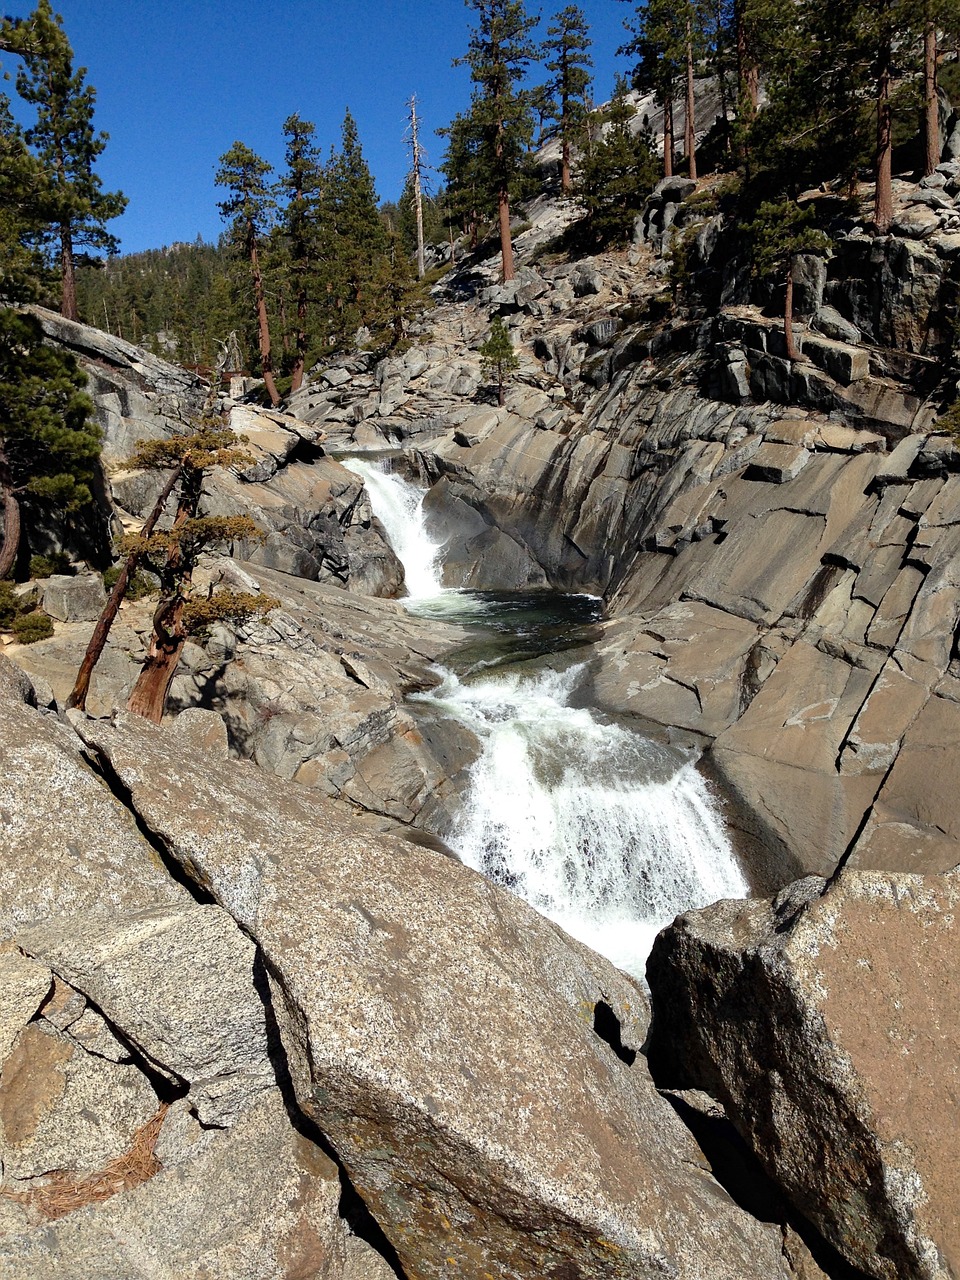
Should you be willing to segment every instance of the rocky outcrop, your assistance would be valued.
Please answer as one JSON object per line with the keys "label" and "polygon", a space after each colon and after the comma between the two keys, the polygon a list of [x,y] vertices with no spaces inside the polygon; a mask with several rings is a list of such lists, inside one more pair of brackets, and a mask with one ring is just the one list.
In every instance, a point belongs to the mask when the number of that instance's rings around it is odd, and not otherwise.
{"label": "rocky outcrop", "polygon": [[[113,724],[72,714],[72,729],[28,704],[24,683],[0,663],[9,725],[25,722],[56,759],[58,793],[72,799],[46,843],[56,849],[81,839],[88,895],[81,900],[60,862],[36,859],[29,831],[8,825],[2,831],[3,903],[0,1017],[0,1276],[197,1277],[216,1272],[245,1280],[357,1280],[386,1274],[384,1260],[348,1231],[338,1209],[411,1277],[549,1275],[787,1278],[779,1230],[752,1220],[714,1182],[689,1134],[653,1086],[638,1050],[647,1029],[643,989],[507,893],[443,855],[358,829],[310,791],[191,745],[185,734],[122,716]],[[4,813],[21,811],[44,776],[31,756],[4,759]],[[127,857],[125,899],[113,887],[119,846]],[[390,1245],[360,1210],[372,1210]]]}
{"label": "rocky outcrop", "polygon": [[[747,1222],[699,1169],[685,1164],[689,1138],[650,1083],[636,1051],[642,1037],[645,1002],[641,989],[523,905],[467,869],[428,851],[388,841],[361,840],[306,792],[184,754],[172,760],[164,733],[125,717],[114,724],[78,723],[83,738],[130,793],[133,806],[171,855],[250,932],[262,949],[298,1102],[331,1143],[397,1250],[408,1275],[427,1278],[459,1274],[524,1277],[576,1270],[581,1276],[625,1276],[660,1269],[687,1276],[780,1275],[779,1236]],[[619,1026],[613,1047],[595,1032],[595,1010],[603,1004]]]}
{"label": "rocky outcrop", "polygon": [[[170,716],[200,712],[218,721],[223,753],[255,761],[262,769],[398,822],[413,822],[434,831],[447,830],[464,771],[475,756],[475,743],[465,730],[434,748],[403,702],[406,694],[438,683],[432,666],[468,635],[461,628],[417,619],[395,602],[364,598],[346,591],[222,557],[209,558],[194,577],[199,590],[221,582],[238,591],[263,592],[281,602],[265,619],[236,630],[217,625],[204,640],[187,644],[167,702]],[[124,606],[94,675],[88,707],[97,716],[124,706],[144,655],[155,603],[149,599]],[[45,701],[65,705],[90,635],[89,623],[59,626],[53,639],[10,650],[14,658],[45,691]]]}
{"label": "rocky outcrop", "polygon": [[830,885],[814,879],[799,882],[772,902],[726,903],[681,917],[657,939],[648,969],[654,1009],[649,1058],[660,1086],[703,1089],[719,1099],[751,1148],[795,1204],[853,1264],[879,1280],[947,1280],[960,1267],[960,1243],[952,1167],[957,1136],[958,1047],[956,913],[960,891],[956,872],[943,876],[846,872]]}
{"label": "rocky outcrop", "polygon": [[[250,514],[267,534],[262,545],[246,549],[258,563],[283,572],[341,586],[369,595],[396,596],[402,589],[402,569],[373,518],[361,481],[322,453],[323,432],[293,416],[228,401],[222,405],[231,429],[244,438],[253,460],[249,466],[215,474],[206,481],[203,515]],[[111,487],[110,495],[127,526],[148,516],[163,485],[163,474],[127,470],[128,461],[140,440],[162,439],[189,430],[202,411],[209,389],[198,377],[122,340],[35,307],[47,337],[74,353],[88,378],[88,387],[102,432],[102,455]]]}

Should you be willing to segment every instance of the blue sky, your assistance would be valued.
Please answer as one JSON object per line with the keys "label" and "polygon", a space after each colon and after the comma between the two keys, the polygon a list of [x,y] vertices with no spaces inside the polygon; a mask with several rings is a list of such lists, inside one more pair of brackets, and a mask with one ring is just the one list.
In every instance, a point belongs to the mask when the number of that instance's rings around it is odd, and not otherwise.
{"label": "blue sky", "polygon": [[[465,51],[473,13],[459,0],[232,0],[229,4],[208,0],[53,0],[77,57],[98,95],[96,125],[111,136],[98,167],[107,189],[121,188],[129,198],[128,211],[112,225],[126,252],[197,238],[215,239],[221,230],[213,178],[217,158],[238,138],[276,165],[283,161],[282,121],[295,111],[315,124],[324,153],[337,142],[345,108],[351,108],[381,199],[397,198],[408,163],[403,140],[407,99],[418,94],[430,161],[439,164],[444,143],[433,134],[470,100],[469,71],[450,64]],[[597,98],[608,98],[616,70],[626,69],[614,52],[624,38],[622,22],[632,7],[614,0],[581,0],[593,37]],[[566,0],[549,0],[540,6],[541,33]],[[34,4],[6,2],[4,12],[26,16]],[[16,60],[4,58],[4,70],[12,70]]]}

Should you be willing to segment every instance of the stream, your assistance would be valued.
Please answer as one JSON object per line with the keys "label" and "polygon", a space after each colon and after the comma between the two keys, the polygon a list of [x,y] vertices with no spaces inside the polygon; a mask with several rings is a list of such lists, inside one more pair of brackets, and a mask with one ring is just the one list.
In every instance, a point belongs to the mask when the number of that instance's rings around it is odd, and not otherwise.
{"label": "stream", "polygon": [[381,460],[352,457],[342,463],[365,480],[372,506],[405,570],[409,596],[402,602],[413,613],[470,628],[476,637],[452,655],[438,688],[410,699],[431,716],[447,717],[470,730],[481,743],[481,754],[471,769],[467,794],[453,829],[443,836],[464,862],[525,899],[530,905],[626,971],[642,978],[653,937],[679,913],[725,898],[745,897],[749,889],[725,830],[719,806],[690,753],[656,741],[575,702],[586,664],[553,660],[565,649],[588,646],[603,608],[594,597],[549,592],[481,592],[443,586],[442,547],[429,538],[422,508],[424,492]]}

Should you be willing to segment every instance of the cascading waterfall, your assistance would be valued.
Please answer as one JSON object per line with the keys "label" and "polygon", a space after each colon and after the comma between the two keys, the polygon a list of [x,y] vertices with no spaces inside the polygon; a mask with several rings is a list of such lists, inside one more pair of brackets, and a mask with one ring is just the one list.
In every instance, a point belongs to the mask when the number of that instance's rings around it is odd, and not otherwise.
{"label": "cascading waterfall", "polygon": [[[463,679],[448,671],[440,687],[415,698],[425,712],[453,719],[471,730],[482,745],[457,827],[445,837],[466,863],[517,893],[575,937],[640,977],[655,934],[678,913],[748,892],[709,788],[688,757],[570,703],[583,667],[573,666],[562,672],[505,670],[483,678]],[[445,590],[441,584],[438,547],[424,530],[423,492],[406,479],[367,460],[352,459],[344,464],[366,480],[371,503],[406,571],[411,607],[440,596],[462,602],[448,612],[470,611],[470,593]]]}
{"label": "cascading waterfall", "polygon": [[681,754],[568,703],[583,668],[574,667],[562,673],[549,670],[534,676],[510,673],[464,684],[451,673],[440,688],[418,698],[469,727],[482,743],[482,753],[472,771],[468,797],[457,829],[446,837],[465,862],[508,887],[579,940],[606,955],[620,967],[641,977],[653,938],[676,914],[720,899],[746,896],[747,888],[705,780]]}
{"label": "cascading waterfall", "polygon": [[441,546],[432,542],[426,532],[422,507],[425,492],[398,475],[387,471],[384,462],[353,457],[343,461],[343,466],[363,478],[375,513],[383,526],[391,546],[404,567],[409,597],[414,600],[436,597],[444,593],[440,567]]}

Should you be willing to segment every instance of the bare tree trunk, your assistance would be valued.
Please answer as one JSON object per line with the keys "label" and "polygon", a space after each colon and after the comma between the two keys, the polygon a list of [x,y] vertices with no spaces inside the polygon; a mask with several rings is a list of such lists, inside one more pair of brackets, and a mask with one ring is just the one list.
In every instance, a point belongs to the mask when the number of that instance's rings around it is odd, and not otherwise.
{"label": "bare tree trunk", "polygon": [[[940,143],[939,110],[937,77],[938,43],[936,26],[928,16],[924,29],[924,73],[923,77],[925,165],[924,171],[927,176],[933,174],[940,161]],[[925,7],[929,15],[929,0]]]}
{"label": "bare tree trunk", "polygon": [[304,376],[306,345],[306,321],[308,300],[306,289],[301,285],[298,290],[297,299],[297,326],[295,336],[295,356],[292,372],[291,393],[296,392],[302,385]]}
{"label": "bare tree trunk", "polygon": [[730,150],[730,128],[726,57],[727,50],[724,40],[724,29],[722,7],[722,0],[715,0],[714,17],[716,32],[716,53],[721,115],[724,131],[724,150],[729,156]]}
{"label": "bare tree trunk", "polygon": [[515,278],[511,232],[510,225],[509,194],[505,187],[501,187],[498,192],[498,215],[502,256],[502,276],[504,283]]}
{"label": "bare tree trunk", "polygon": [[786,276],[786,289],[784,313],[784,332],[786,352],[786,358],[792,362],[800,360],[800,354],[796,347],[793,328],[793,299],[794,291],[793,268],[793,261],[791,260],[788,266]]}
{"label": "bare tree trunk", "polygon": [[269,322],[256,242],[252,235],[249,238],[249,252],[254,288],[257,316],[258,338],[264,382],[273,407],[277,407],[280,402],[273,376]]}
{"label": "bare tree trunk", "polygon": [[414,189],[414,198],[416,222],[418,279],[425,275],[425,259],[422,188],[422,155],[419,140],[419,124],[415,94],[410,100],[410,112]]}
{"label": "bare tree trunk", "polygon": [[[84,710],[94,669],[103,652],[113,623],[117,616],[131,578],[137,569],[139,556],[130,554],[125,562],[97,623],[78,672],[75,684],[67,702],[67,709],[76,708]],[[181,474],[183,468],[178,466],[171,474],[141,531],[142,536],[147,537],[152,533]]]}
{"label": "bare tree trunk", "polygon": [[182,620],[185,602],[180,594],[161,602],[154,616],[154,628],[147,656],[127,704],[128,710],[157,724],[161,722],[168,692],[177,668],[187,638],[182,625]]}
{"label": "bare tree trunk", "polygon": [[21,527],[20,504],[14,489],[8,460],[2,447],[0,447],[0,492],[3,502],[3,542],[0,548],[0,579],[5,578],[12,570],[15,564],[20,543]]}
{"label": "bare tree trunk", "polygon": [[889,230],[892,219],[892,171],[893,115],[891,97],[891,72],[890,67],[891,51],[888,43],[881,51],[877,99],[877,143],[875,161],[875,178],[874,227],[878,235],[885,235]]}
{"label": "bare tree trunk", "polygon": [[673,101],[672,86],[665,91],[663,100],[664,122],[664,138],[663,177],[668,178],[673,176],[674,129],[673,110]]}
{"label": "bare tree trunk", "polygon": [[692,22],[688,19],[687,25],[686,66],[685,142],[688,160],[689,178],[693,180],[697,179],[695,127],[695,91]]}
{"label": "bare tree trunk", "polygon": [[71,231],[68,224],[61,224],[60,228],[62,292],[61,305],[61,313],[64,317],[74,321],[78,320],[78,308],[77,303],[75,269]]}
{"label": "bare tree trunk", "polygon": [[561,143],[561,189],[563,194],[567,195],[571,193],[572,189],[572,184],[570,160],[570,145],[566,136],[563,136]]}

